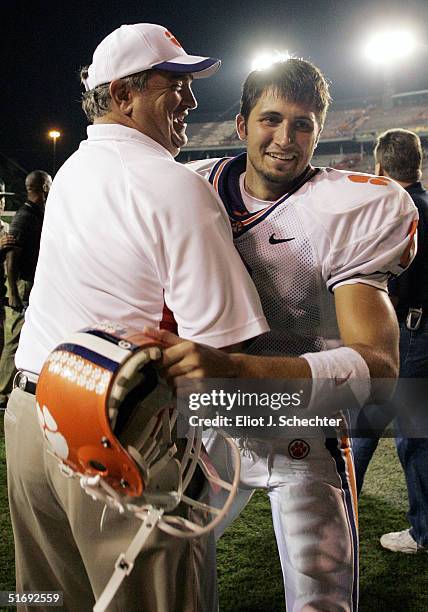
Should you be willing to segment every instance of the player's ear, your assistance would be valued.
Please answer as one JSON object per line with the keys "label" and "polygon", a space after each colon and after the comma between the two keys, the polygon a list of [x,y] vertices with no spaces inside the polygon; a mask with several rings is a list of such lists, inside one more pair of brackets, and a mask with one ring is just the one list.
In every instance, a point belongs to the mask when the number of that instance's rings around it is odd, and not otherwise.
{"label": "player's ear", "polygon": [[110,95],[114,104],[120,111],[126,115],[130,115],[132,111],[133,103],[133,91],[122,79],[118,79],[111,82],[109,88]]}
{"label": "player's ear", "polygon": [[236,128],[238,136],[240,140],[246,140],[247,134],[246,126],[246,122],[242,114],[238,114],[236,117]]}
{"label": "player's ear", "polygon": [[323,125],[319,125],[318,129],[318,133],[317,134],[314,146],[314,150],[316,148],[319,142],[321,134],[323,130]]}

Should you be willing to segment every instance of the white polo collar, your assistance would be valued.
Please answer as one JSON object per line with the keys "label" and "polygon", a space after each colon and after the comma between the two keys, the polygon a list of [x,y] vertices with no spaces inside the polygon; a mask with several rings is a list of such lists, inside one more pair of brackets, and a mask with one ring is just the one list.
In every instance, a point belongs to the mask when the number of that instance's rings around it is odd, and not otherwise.
{"label": "white polo collar", "polygon": [[87,128],[88,140],[92,141],[97,140],[106,140],[129,141],[139,142],[163,155],[166,159],[175,160],[168,150],[160,144],[151,138],[137,130],[120,124],[114,124],[105,123],[90,125]]}

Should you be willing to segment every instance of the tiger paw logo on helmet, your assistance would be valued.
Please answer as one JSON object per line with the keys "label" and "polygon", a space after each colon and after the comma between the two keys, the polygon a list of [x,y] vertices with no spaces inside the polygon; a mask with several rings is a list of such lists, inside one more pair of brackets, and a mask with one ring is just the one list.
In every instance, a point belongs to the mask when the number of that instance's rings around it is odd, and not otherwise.
{"label": "tiger paw logo on helmet", "polygon": [[296,439],[291,442],[288,447],[288,451],[291,458],[299,460],[305,458],[309,453],[310,447],[305,441],[300,439]]}
{"label": "tiger paw logo on helmet", "polygon": [[46,405],[41,408],[37,402],[37,413],[40,426],[45,437],[56,455],[63,459],[67,459],[69,452],[67,441],[63,435],[58,431],[58,427],[56,422]]}

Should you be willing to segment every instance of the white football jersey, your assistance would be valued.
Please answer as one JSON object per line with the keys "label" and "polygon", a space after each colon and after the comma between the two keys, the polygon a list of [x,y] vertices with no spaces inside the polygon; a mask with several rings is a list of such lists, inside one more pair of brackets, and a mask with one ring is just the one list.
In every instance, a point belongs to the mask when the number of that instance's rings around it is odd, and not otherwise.
{"label": "white football jersey", "polygon": [[244,203],[249,201],[243,190],[242,176],[246,166],[246,153],[233,158],[215,159],[192,162],[188,166],[209,180],[219,194],[227,210],[232,226],[235,244],[248,268],[260,295],[263,309],[272,330],[253,341],[249,353],[270,355],[281,354],[296,355],[332,348],[341,345],[335,312],[333,292],[338,285],[353,283],[365,283],[386,291],[388,278],[401,273],[409,264],[414,256],[418,213],[409,195],[394,181],[381,177],[326,168],[309,168],[293,189],[274,202],[267,202],[264,208],[257,200],[250,211]]}

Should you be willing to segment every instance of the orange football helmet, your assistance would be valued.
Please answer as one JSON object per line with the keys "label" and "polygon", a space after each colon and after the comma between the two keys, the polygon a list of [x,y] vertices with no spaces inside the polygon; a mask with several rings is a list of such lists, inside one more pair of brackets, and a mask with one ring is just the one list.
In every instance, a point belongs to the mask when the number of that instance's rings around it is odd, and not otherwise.
{"label": "orange football helmet", "polygon": [[[220,477],[207,455],[202,444],[202,428],[189,426],[185,438],[180,441],[175,434],[178,412],[170,397],[162,400],[154,361],[160,358],[162,346],[136,330],[113,323],[105,323],[87,328],[70,336],[49,355],[41,371],[36,391],[37,411],[41,428],[52,453],[56,456],[65,475],[79,477],[83,488],[88,494],[123,513],[131,513],[142,520],[143,524],[127,551],[118,558],[113,576],[93,610],[101,611],[108,605],[125,575],[132,570],[133,562],[151,531],[155,526],[172,535],[186,538],[199,536],[213,529],[224,517],[231,505],[239,482],[240,454],[234,442],[220,431],[231,454],[234,472],[230,482]],[[216,494],[223,489],[222,505],[220,509],[195,499],[186,492],[198,465]],[[199,509],[208,517],[204,526],[176,514],[169,514],[181,503]]]}

